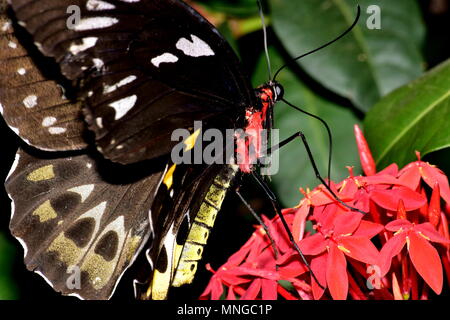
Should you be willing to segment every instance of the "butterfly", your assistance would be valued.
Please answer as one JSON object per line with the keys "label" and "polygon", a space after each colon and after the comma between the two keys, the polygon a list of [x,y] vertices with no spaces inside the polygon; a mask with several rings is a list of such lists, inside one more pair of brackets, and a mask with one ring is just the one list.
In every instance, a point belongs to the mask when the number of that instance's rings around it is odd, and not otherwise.
{"label": "butterfly", "polygon": [[[142,252],[147,258],[149,277],[135,280],[135,295],[145,299],[165,299],[170,287],[191,283],[215,218],[227,191],[239,174],[252,172],[256,168],[250,163],[219,165],[175,164],[169,156],[178,142],[170,140],[174,129],[186,129],[191,135],[184,140],[185,152],[193,152],[199,132],[193,130],[193,121],[202,121],[204,128],[258,130],[272,128],[272,107],[283,95],[282,87],[275,81],[253,89],[236,55],[217,29],[185,2],[175,0],[10,0],[12,21],[3,13],[0,22],[0,60],[3,64],[0,79],[0,110],[8,126],[30,146],[50,153],[44,153],[25,147],[19,150],[6,182],[6,189],[12,201],[11,232],[23,245],[26,268],[41,275],[56,291],[84,299],[109,299],[124,273]],[[258,159],[261,155],[260,138],[249,135],[234,138],[233,145],[241,157]]]}

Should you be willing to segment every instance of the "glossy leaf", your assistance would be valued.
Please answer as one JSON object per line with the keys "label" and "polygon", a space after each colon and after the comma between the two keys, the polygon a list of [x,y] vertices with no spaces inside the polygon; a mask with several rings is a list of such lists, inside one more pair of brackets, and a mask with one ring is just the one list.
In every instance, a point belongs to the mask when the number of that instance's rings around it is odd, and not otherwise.
{"label": "glossy leaf", "polygon": [[450,59],[430,71],[415,81],[396,90],[384,98],[368,113],[364,123],[365,135],[369,143],[379,170],[390,163],[396,162],[400,167],[416,158],[415,151],[420,151],[422,156],[434,151],[450,147],[450,127],[448,123],[450,116]]}
{"label": "glossy leaf", "polygon": [[[337,1],[319,0],[311,1],[271,0],[272,21],[275,31],[292,57],[298,56],[322,45],[335,38],[352,24],[356,16],[356,6],[359,2],[361,9],[361,16],[358,24],[352,32],[329,47],[297,61],[307,73],[327,88],[349,99],[362,111],[368,111],[376,101],[394,89],[418,77],[422,72],[423,61],[420,51],[424,36],[424,29],[416,0],[397,1],[385,0],[376,1],[366,0],[341,0]],[[366,24],[371,22],[372,13],[367,13],[368,6],[376,4],[380,9],[380,29],[369,29]]]}

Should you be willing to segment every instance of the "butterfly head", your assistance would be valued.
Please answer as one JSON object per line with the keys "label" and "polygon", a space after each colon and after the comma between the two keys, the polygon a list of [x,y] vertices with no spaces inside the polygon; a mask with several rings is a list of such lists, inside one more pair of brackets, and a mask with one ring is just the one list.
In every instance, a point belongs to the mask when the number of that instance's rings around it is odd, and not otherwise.
{"label": "butterfly head", "polygon": [[279,101],[283,98],[284,92],[284,90],[281,84],[275,81],[269,81],[269,82],[261,86],[256,89],[256,93],[258,98],[261,103],[263,109],[268,105],[272,105]]}

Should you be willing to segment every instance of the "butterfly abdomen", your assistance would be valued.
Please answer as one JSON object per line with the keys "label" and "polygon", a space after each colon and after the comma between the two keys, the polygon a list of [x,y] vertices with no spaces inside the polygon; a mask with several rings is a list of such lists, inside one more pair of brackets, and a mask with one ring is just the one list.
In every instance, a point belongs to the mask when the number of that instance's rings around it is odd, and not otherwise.
{"label": "butterfly abdomen", "polygon": [[204,199],[196,216],[182,251],[173,281],[172,286],[177,287],[182,285],[191,283],[196,272],[198,263],[202,259],[203,249],[206,244],[209,233],[213,227],[217,214],[220,209],[226,194],[238,170],[237,165],[230,165],[225,171],[217,176],[213,181]]}

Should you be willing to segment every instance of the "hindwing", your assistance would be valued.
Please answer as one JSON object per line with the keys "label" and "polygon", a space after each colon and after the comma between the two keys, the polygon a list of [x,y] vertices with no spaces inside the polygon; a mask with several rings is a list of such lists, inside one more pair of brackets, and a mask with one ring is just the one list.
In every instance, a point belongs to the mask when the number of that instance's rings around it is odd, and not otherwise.
{"label": "hindwing", "polygon": [[172,166],[172,172],[168,171],[173,178],[173,183],[163,183],[152,206],[152,219],[155,223],[155,234],[156,238],[152,246],[147,252],[147,257],[154,268],[154,272],[137,287],[137,297],[143,299],[153,299],[157,300],[166,299],[171,286],[178,287],[192,282],[198,267],[198,263],[201,259],[210,233],[227,191],[233,182],[239,167],[234,165],[225,166],[210,166],[206,168],[179,166],[181,167]]}
{"label": "hindwing", "polygon": [[152,163],[150,173],[141,178],[129,180],[127,172],[120,173],[120,168],[106,170],[109,175],[113,172],[112,182],[101,174],[102,168],[98,161],[87,155],[47,159],[36,157],[20,150],[6,183],[6,188],[13,204],[10,226],[12,233],[23,245],[27,268],[42,275],[55,290],[67,294],[76,295],[85,299],[105,299],[110,297],[123,272],[127,269],[154,230],[149,218],[149,210],[162,180],[166,166],[160,163]]}

